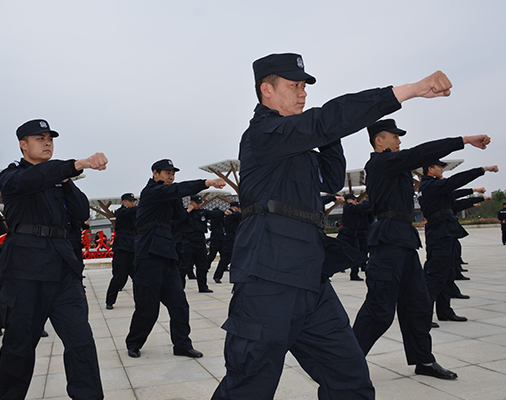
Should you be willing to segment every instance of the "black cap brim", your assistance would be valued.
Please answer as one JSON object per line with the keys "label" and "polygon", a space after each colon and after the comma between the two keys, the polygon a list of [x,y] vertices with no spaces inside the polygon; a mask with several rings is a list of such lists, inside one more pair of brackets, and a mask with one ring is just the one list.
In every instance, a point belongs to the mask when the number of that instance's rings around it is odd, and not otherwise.
{"label": "black cap brim", "polygon": [[276,74],[285,79],[292,81],[304,81],[308,84],[315,84],[317,79],[303,71],[290,71],[288,72],[277,72]]}

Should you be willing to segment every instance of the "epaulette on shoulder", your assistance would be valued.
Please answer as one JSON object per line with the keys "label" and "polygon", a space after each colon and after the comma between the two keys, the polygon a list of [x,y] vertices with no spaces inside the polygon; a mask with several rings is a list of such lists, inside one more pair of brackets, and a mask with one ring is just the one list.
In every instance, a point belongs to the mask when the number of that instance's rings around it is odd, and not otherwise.
{"label": "epaulette on shoulder", "polygon": [[8,168],[15,168],[19,167],[20,163],[17,161],[13,161],[13,162],[9,164]]}

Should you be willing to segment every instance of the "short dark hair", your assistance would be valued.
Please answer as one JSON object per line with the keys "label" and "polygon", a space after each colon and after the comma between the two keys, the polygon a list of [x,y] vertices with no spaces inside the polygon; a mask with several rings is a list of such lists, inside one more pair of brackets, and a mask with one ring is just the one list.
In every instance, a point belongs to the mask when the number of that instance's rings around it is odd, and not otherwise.
{"label": "short dark hair", "polygon": [[435,164],[430,164],[432,165],[424,166],[423,169],[423,175],[428,175],[429,169],[430,168],[435,166]]}
{"label": "short dark hair", "polygon": [[255,83],[255,89],[258,100],[260,104],[262,104],[262,100],[261,85],[265,82],[271,84],[274,88],[279,80],[279,76],[275,74],[271,74],[262,78]]}
{"label": "short dark hair", "polygon": [[370,144],[372,145],[373,149],[377,149],[375,147],[375,140],[377,136],[379,136],[383,139],[387,138],[386,137],[386,131],[380,131],[382,132],[378,132],[376,135],[370,136],[369,135]]}

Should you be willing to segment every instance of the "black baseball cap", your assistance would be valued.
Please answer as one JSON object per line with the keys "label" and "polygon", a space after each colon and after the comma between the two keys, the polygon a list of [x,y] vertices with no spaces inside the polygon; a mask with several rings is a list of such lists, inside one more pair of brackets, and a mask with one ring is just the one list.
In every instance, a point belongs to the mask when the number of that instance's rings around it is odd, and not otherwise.
{"label": "black baseball cap", "polygon": [[122,202],[124,200],[136,200],[134,194],[132,193],[126,193],[122,195],[121,198]]}
{"label": "black baseball cap", "polygon": [[293,53],[285,53],[281,54],[271,54],[255,61],[254,60],[253,66],[255,81],[256,82],[265,77],[271,74],[275,74],[288,80],[295,81],[304,81],[308,84],[313,84],[317,81],[314,77],[306,73],[304,69],[304,63],[301,55]]}
{"label": "black baseball cap", "polygon": [[180,169],[176,168],[173,163],[172,160],[168,159],[163,159],[154,163],[151,168],[152,171],[169,170],[173,170],[176,172],[180,171]]}
{"label": "black baseball cap", "polygon": [[234,201],[230,203],[230,207],[239,207],[240,209],[240,203],[236,201]]}
{"label": "black baseball cap", "polygon": [[428,173],[428,168],[432,166],[437,165],[442,167],[446,167],[448,165],[447,163],[440,160],[436,160],[432,162],[423,166],[423,175],[427,175]]}
{"label": "black baseball cap", "polygon": [[346,200],[351,199],[356,200],[356,196],[352,193],[349,193],[345,195],[344,198]]}
{"label": "black baseball cap", "polygon": [[384,119],[386,120],[381,120],[367,127],[368,132],[370,137],[373,137],[379,133],[383,131],[392,132],[390,133],[397,134],[400,136],[404,136],[407,132],[404,130],[398,128],[394,119]]}
{"label": "black baseball cap", "polygon": [[202,199],[200,195],[192,195],[190,198],[190,200],[198,204],[202,204],[203,203]]}
{"label": "black baseball cap", "polygon": [[46,120],[40,119],[37,119],[26,122],[22,125],[16,130],[16,134],[19,140],[26,136],[30,136],[39,135],[48,131],[51,135],[51,137],[57,137],[59,136],[58,132],[51,130],[49,124]]}

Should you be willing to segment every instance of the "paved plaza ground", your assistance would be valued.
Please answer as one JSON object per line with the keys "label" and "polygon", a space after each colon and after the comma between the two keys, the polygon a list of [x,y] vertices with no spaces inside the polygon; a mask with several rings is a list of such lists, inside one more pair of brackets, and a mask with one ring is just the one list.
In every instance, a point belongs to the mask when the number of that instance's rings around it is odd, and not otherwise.
{"label": "paved plaza ground", "polygon": [[[464,260],[468,263],[470,281],[458,281],[462,293],[470,295],[472,299],[451,301],[457,314],[469,317],[467,322],[439,322],[441,328],[432,330],[433,352],[440,364],[458,373],[458,380],[446,381],[414,374],[414,367],[406,365],[399,327],[397,321],[376,344],[367,358],[378,400],[418,400],[425,399],[452,400],[505,400],[506,394],[506,247],[501,244],[499,226],[468,229],[470,235],[462,240]],[[186,291],[191,310],[191,336],[195,348],[205,353],[201,360],[173,356],[168,327],[167,309],[162,308],[159,319],[138,359],[128,357],[124,342],[129,326],[134,304],[130,281],[120,294],[114,310],[105,310],[105,294],[111,275],[110,269],[85,269],[85,282],[90,308],[89,316],[97,346],[105,397],[109,400],[208,400],[225,372],[223,353],[225,333],[220,327],[226,318],[232,285],[209,283],[215,293],[207,294],[198,293],[195,281],[189,281]],[[49,323],[46,327],[50,337],[41,339],[38,347],[35,371],[28,399],[67,399],[62,358],[63,346]],[[303,371],[289,353],[275,399],[292,400],[316,399],[317,386]],[[363,301],[366,292],[364,283],[350,281],[348,274],[341,273],[332,278],[332,283],[352,321]],[[421,249],[420,258],[425,260],[425,250]]]}

